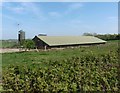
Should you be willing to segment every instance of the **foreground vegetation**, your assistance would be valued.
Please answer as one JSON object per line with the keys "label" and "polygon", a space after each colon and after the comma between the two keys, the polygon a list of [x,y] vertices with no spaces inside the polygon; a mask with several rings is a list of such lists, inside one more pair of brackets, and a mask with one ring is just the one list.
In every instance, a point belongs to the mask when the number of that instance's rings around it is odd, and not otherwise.
{"label": "foreground vegetation", "polygon": [[6,91],[13,91],[16,93],[21,93],[20,91],[35,93],[42,92],[73,92],[94,91],[106,91],[110,92],[119,91],[119,79],[118,72],[119,74],[118,55],[119,51],[118,46],[118,41],[114,42],[115,41],[110,41],[105,45],[95,46],[85,47],[70,49],[70,48],[62,50],[55,50],[36,52],[32,52],[12,53],[7,53],[3,54],[3,90]]}

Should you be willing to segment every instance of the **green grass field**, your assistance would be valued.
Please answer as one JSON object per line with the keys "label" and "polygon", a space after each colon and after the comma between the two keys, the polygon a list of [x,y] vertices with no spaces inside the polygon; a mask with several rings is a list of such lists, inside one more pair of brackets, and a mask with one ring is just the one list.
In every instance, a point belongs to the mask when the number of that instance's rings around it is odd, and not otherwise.
{"label": "green grass field", "polygon": [[23,63],[29,64],[35,62],[42,62],[44,65],[44,61],[53,60],[53,61],[57,60],[61,60],[73,57],[77,57],[91,55],[97,55],[106,54],[110,52],[111,51],[116,51],[118,48],[118,42],[117,40],[115,41],[110,41],[106,43],[108,44],[97,46],[84,47],[76,48],[70,49],[72,48],[70,48],[62,50],[53,50],[47,51],[33,52],[29,52],[13,53],[6,53],[2,54],[2,63],[3,67],[8,65],[11,64],[25,64]]}
{"label": "green grass field", "polygon": [[[86,91],[118,91],[119,86],[118,81],[118,42],[120,42],[120,41],[116,40],[118,41],[110,41],[103,45],[95,46],[84,47],[74,48],[69,48],[61,50],[54,50],[35,52],[30,52],[10,53],[6,53],[2,54],[3,78],[4,76],[3,80],[4,84],[8,84],[3,86],[4,90],[8,90],[9,89],[18,93],[22,93],[17,91],[19,90],[23,91],[26,90],[26,92],[31,91],[29,92],[35,93],[41,91],[48,92],[48,91],[52,92],[79,91],[79,90]],[[30,82],[33,81],[32,83]]]}

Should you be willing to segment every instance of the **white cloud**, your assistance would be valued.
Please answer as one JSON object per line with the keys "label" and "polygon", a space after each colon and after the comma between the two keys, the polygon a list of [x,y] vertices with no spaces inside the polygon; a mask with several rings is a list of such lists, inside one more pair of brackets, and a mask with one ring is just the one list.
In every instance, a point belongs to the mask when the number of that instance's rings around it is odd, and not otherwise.
{"label": "white cloud", "polygon": [[41,19],[45,19],[44,14],[39,5],[39,8],[35,3],[29,2],[24,2],[20,4],[22,5],[20,6],[23,6],[26,10],[26,11],[31,13],[36,16],[36,17]]}
{"label": "white cloud", "polygon": [[15,13],[23,13],[25,11],[23,7],[7,7],[7,9]]}
{"label": "white cloud", "polygon": [[4,6],[3,7],[8,10],[12,12],[12,13],[21,14],[25,14],[26,13],[34,15],[35,17],[41,19],[45,19],[44,15],[43,17],[43,12],[40,8],[40,6],[38,7],[35,3],[29,2],[19,2],[18,5],[14,6],[12,5],[15,3],[4,3]]}
{"label": "white cloud", "polygon": [[82,21],[79,19],[74,19],[73,21],[72,19],[70,23],[77,24],[82,24]]}
{"label": "white cloud", "polygon": [[0,7],[2,7],[2,2],[0,2]]}
{"label": "white cloud", "polygon": [[110,23],[115,25],[118,24],[118,17],[116,16],[111,16],[107,18],[107,21]]}
{"label": "white cloud", "polygon": [[10,16],[3,14],[2,17],[5,17],[7,19],[18,22],[18,19],[15,18],[9,15]]}
{"label": "white cloud", "polygon": [[0,1],[7,2],[119,2],[119,0],[2,0]]}
{"label": "white cloud", "polygon": [[84,6],[82,5],[84,4],[78,3],[74,3],[76,4],[71,4],[69,7],[69,9],[74,10],[78,9]]}
{"label": "white cloud", "polygon": [[53,17],[60,17],[62,15],[60,13],[56,12],[49,12],[48,14]]}
{"label": "white cloud", "polygon": [[2,2],[33,2],[35,0],[2,0]]}
{"label": "white cloud", "polygon": [[110,20],[117,20],[119,18],[115,16],[111,16],[107,18]]}
{"label": "white cloud", "polygon": [[3,8],[10,11],[10,12],[15,13],[22,13],[20,14],[24,13],[25,9],[24,7],[19,5],[13,6],[14,3],[3,3]]}
{"label": "white cloud", "polygon": [[0,1],[0,15],[2,15],[2,3]]}
{"label": "white cloud", "polygon": [[69,5],[67,10],[66,13],[67,14],[72,12],[76,10],[79,10],[82,6],[83,8],[83,4],[81,3],[73,3]]}

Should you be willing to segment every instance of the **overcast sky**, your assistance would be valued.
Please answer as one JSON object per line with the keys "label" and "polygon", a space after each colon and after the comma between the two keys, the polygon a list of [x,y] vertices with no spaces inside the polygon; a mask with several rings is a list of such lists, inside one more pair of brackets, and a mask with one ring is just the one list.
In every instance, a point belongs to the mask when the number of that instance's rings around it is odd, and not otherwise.
{"label": "overcast sky", "polygon": [[[102,34],[114,33],[118,33],[118,3],[116,2],[101,2],[103,3],[98,2],[94,3],[95,2],[81,2],[77,3],[69,2],[56,2],[58,3],[52,2],[34,2],[36,3],[30,2],[4,2],[2,5],[2,35],[3,39],[15,39],[17,38],[18,30],[23,29],[26,33],[26,38],[32,38],[36,35],[41,34],[39,33],[44,33],[50,36],[73,35],[81,35],[86,32]],[[18,23],[19,25],[19,26],[17,25]]]}

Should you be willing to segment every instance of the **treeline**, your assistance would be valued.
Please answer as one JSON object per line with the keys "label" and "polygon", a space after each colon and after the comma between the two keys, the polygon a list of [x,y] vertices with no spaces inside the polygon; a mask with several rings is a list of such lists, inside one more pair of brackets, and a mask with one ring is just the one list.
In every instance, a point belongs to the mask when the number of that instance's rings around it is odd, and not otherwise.
{"label": "treeline", "polygon": [[82,35],[87,36],[94,36],[104,40],[110,41],[108,40],[120,40],[120,34],[103,34],[91,33],[85,33]]}
{"label": "treeline", "polygon": [[101,39],[106,40],[108,41],[109,40],[120,40],[120,34],[108,34],[102,35],[99,34],[95,36]]}

